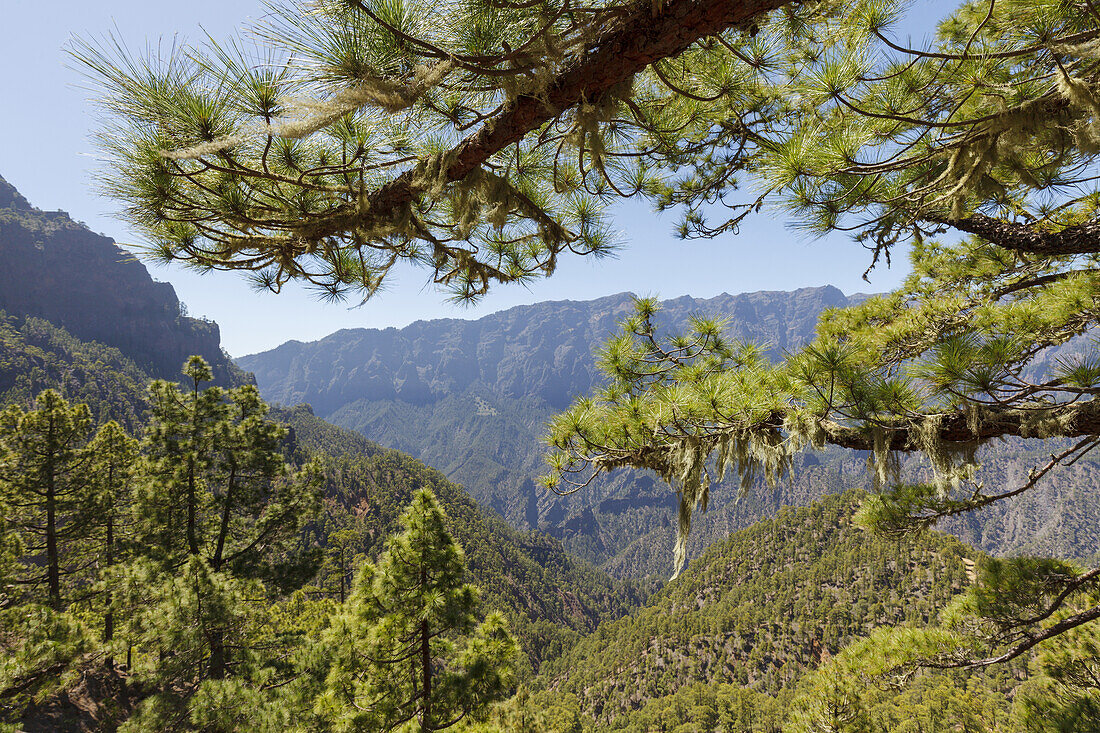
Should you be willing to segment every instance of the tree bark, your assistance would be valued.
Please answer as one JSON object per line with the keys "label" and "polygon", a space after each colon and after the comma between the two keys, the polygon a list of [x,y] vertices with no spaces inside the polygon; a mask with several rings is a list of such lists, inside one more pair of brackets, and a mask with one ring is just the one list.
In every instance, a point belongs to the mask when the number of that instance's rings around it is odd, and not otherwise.
{"label": "tree bark", "polygon": [[226,657],[224,639],[224,632],[220,629],[216,629],[211,632],[209,636],[210,649],[209,678],[215,680],[224,678],[226,673]]}
{"label": "tree bark", "polygon": [[432,689],[431,659],[429,627],[426,618],[420,625],[421,648],[422,682],[424,700],[421,727],[425,733],[435,730],[432,721],[431,701]]}
{"label": "tree bark", "polygon": [[231,503],[233,499],[237,470],[234,464],[230,470],[230,474],[227,480],[226,492],[224,497],[219,530],[214,554],[211,565],[215,571],[220,570],[222,563],[225,543],[227,538],[231,514]]}
{"label": "tree bark", "polygon": [[57,441],[55,420],[52,413],[49,418],[45,463],[44,468],[45,475],[46,529],[47,575],[49,602],[50,607],[57,611],[61,611],[60,574],[60,565],[57,532],[57,506],[56,465]]}
{"label": "tree bark", "polygon": [[978,236],[999,247],[1020,253],[1044,256],[1059,256],[1100,252],[1100,221],[1092,221],[1066,227],[1058,232],[1042,231],[1030,225],[1010,222],[979,214],[959,219],[943,219],[938,222]]}
{"label": "tree bark", "polygon": [[[950,443],[965,443],[1002,437],[1043,438],[1069,438],[1100,435],[1100,401],[1092,400],[1082,403],[1057,407],[1044,414],[1037,410],[1007,409],[985,413],[974,431],[965,413],[957,412],[943,418],[938,431],[940,440]],[[859,450],[874,450],[874,438],[865,430],[838,426],[826,422],[827,442],[841,447]],[[887,433],[886,446],[891,450],[907,452],[920,450],[921,444],[912,427],[901,425]]]}
{"label": "tree bark", "polygon": [[[111,591],[107,590],[105,597],[105,603],[107,608],[104,619],[104,626],[103,641],[108,642],[113,639],[114,622],[113,613],[111,609],[112,597]],[[109,567],[113,564],[113,519],[108,517],[106,529],[106,548],[104,560],[106,566]]]}

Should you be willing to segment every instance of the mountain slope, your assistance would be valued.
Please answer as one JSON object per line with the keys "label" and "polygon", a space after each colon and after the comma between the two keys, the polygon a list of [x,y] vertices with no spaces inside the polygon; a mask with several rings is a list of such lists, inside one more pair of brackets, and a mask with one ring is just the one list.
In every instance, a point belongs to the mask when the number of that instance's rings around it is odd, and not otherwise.
{"label": "mountain slope", "polygon": [[[269,351],[240,358],[239,363],[255,374],[260,387],[271,399],[285,404],[310,403],[318,415],[327,416],[354,401],[368,402],[399,401],[414,406],[435,405],[449,396],[466,394],[479,387],[497,396],[512,399],[532,398],[554,410],[565,408],[576,395],[589,391],[599,379],[592,354],[632,311],[632,293],[622,293],[590,301],[555,301],[511,308],[476,320],[442,319],[414,323],[404,328],[342,330],[313,343],[291,341]],[[693,313],[728,316],[728,331],[734,337],[764,344],[772,357],[804,342],[813,332],[819,314],[824,308],[845,306],[861,297],[847,298],[836,288],[830,286],[786,292],[762,292],[697,299],[686,296],[664,302],[660,319],[673,327],[682,327]]]}
{"label": "mountain slope", "polygon": [[[587,302],[563,301],[517,307],[473,321],[453,320],[420,321],[400,330],[343,330],[314,343],[289,342],[271,351],[238,359],[242,367],[253,372],[266,399],[285,404],[309,403],[319,416],[423,460],[467,488],[478,501],[494,508],[516,526],[543,527],[593,562],[608,562],[640,536],[667,526],[670,491],[650,477],[623,470],[572,496],[559,496],[537,488],[537,479],[545,470],[542,439],[545,421],[575,397],[592,389],[599,379],[593,354],[632,310],[633,295],[624,293]],[[660,318],[672,328],[683,328],[693,313],[728,316],[727,331],[734,337],[761,343],[774,358],[811,337],[820,310],[856,302],[863,296],[845,297],[837,288],[823,287],[790,292],[763,292],[703,299],[684,297],[665,302]],[[667,552],[648,545],[651,552],[623,571],[659,565],[667,573]],[[780,503],[770,502],[737,516],[733,529],[777,509]],[[624,509],[638,509],[627,524],[623,518]]]}
{"label": "mountain slope", "polygon": [[96,234],[61,211],[49,212],[34,208],[7,182],[0,177],[0,256],[5,264],[0,270],[0,308],[12,315],[38,317],[64,329],[79,341],[96,342],[119,349],[140,369],[153,377],[177,379],[182,363],[192,354],[201,354],[211,365],[220,384],[241,383],[246,379],[222,350],[217,323],[187,317],[170,284],[154,281],[140,262],[117,246],[110,238]]}
{"label": "mountain slope", "polygon": [[[672,698],[702,682],[709,687],[728,685],[749,694],[743,702],[761,705],[761,698],[788,695],[803,675],[855,639],[884,624],[926,624],[946,602],[968,584],[967,570],[978,553],[951,537],[936,532],[902,542],[876,538],[850,524],[862,492],[852,491],[823,499],[806,508],[785,510],[712,546],[677,579],[650,598],[645,607],[621,619],[603,624],[559,659],[546,665],[534,684],[551,698],[570,701],[583,719],[594,719],[596,730],[633,729],[632,716],[646,706]],[[769,714],[779,716],[784,712],[774,707]]]}
{"label": "mountain slope", "polygon": [[[614,471],[571,496],[558,496],[537,488],[537,477],[545,472],[543,438],[545,421],[578,394],[590,393],[598,379],[593,354],[631,308],[631,295],[621,294],[586,302],[550,302],[510,309],[475,321],[443,320],[415,323],[403,329],[341,331],[314,343],[288,342],[275,350],[242,358],[239,363],[253,371],[266,398],[287,404],[308,401],[322,417],[425,461],[468,489],[478,501],[496,509],[515,526],[538,527],[560,539],[567,549],[620,577],[669,573],[676,498],[668,486],[649,475],[629,470]],[[1086,460],[1050,476],[1033,492],[975,514],[954,518],[940,526],[987,552],[1000,555],[1028,552],[1080,558],[1094,555],[1100,539],[1100,505],[1092,488],[1100,483],[1096,462]],[[788,505],[804,505],[827,494],[853,487],[869,488],[864,454],[836,449],[797,457],[793,473],[774,489],[759,483],[742,497],[734,480],[711,486],[711,511],[694,519],[688,556],[696,556],[709,544]],[[846,297],[833,287],[779,293],[753,293],[702,300],[685,297],[664,302],[659,318],[672,329],[682,329],[692,313],[726,316],[729,336],[762,344],[773,359],[811,338],[821,310],[860,302],[865,296]],[[1045,464],[1043,441],[1012,441],[984,448],[982,480],[989,486],[1020,486],[1032,466]],[[927,461],[918,456],[902,459],[904,480],[928,479]],[[1048,354],[1051,360],[1083,347],[1079,338]]]}
{"label": "mountain slope", "polygon": [[326,521],[320,531],[323,541],[331,545],[335,533],[346,528],[355,530],[354,553],[373,558],[382,550],[384,539],[398,527],[398,518],[417,488],[430,487],[447,514],[452,533],[465,550],[471,582],[482,588],[484,607],[504,612],[534,667],[566,650],[581,634],[594,630],[601,621],[620,617],[644,600],[645,594],[639,585],[613,580],[602,571],[567,554],[559,542],[543,534],[516,531],[495,513],[483,509],[461,488],[436,471],[398,451],[380,447],[353,432],[328,424],[302,406],[291,410],[276,410],[272,417],[291,426],[294,444],[313,455],[322,455],[326,470]]}
{"label": "mountain slope", "polygon": [[0,405],[12,404],[29,405],[42,390],[49,388],[57,389],[68,401],[88,403],[94,420],[99,424],[113,418],[131,431],[136,431],[146,408],[145,393],[149,377],[117,349],[93,342],[80,341],[64,330],[42,319],[11,316],[0,310]]}

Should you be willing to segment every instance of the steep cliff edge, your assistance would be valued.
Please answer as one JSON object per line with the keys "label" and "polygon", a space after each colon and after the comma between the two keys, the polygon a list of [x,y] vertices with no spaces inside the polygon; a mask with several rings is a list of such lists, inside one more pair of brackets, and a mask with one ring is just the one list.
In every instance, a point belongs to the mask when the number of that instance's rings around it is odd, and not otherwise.
{"label": "steep cliff edge", "polygon": [[248,379],[221,350],[218,324],[186,316],[171,284],[154,281],[144,266],[132,255],[121,249],[111,238],[94,233],[62,211],[48,212],[33,207],[12,185],[0,177],[0,308],[10,314],[44,319],[84,341],[94,341],[119,349],[151,376],[175,379],[184,360],[191,354],[200,354],[211,364],[220,383],[231,384]]}

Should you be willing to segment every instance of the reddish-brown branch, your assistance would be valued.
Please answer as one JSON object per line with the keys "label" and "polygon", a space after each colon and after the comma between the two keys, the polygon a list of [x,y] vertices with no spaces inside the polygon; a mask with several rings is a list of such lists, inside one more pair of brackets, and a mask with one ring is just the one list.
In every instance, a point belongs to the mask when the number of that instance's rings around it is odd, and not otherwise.
{"label": "reddish-brown branch", "polygon": [[975,214],[965,218],[950,220],[942,220],[938,222],[980,237],[997,246],[1017,252],[1045,256],[1100,253],[1100,221],[1092,221],[1067,227],[1057,232],[1046,232],[1029,225],[1009,222],[980,214]]}
{"label": "reddish-brown branch", "polygon": [[[494,155],[581,102],[599,99],[618,84],[627,80],[656,61],[677,56],[697,41],[738,26],[746,26],[766,13],[788,4],[790,0],[668,0],[656,14],[652,0],[640,0],[627,7],[622,14],[603,29],[593,43],[571,63],[567,64],[552,83],[540,95],[520,95],[498,115],[456,146],[447,157],[452,161],[444,174],[447,182],[460,181]],[[312,239],[336,236],[369,222],[386,220],[409,204],[424,191],[415,184],[413,171],[406,172],[367,195],[361,205],[347,204],[344,211],[327,218],[302,234]]]}

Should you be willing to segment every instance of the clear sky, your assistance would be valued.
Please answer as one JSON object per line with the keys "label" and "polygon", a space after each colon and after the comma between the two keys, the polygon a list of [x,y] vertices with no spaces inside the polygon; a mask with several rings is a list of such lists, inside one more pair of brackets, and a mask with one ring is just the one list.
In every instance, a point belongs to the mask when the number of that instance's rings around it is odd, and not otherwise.
{"label": "clear sky", "polygon": [[[869,253],[843,237],[812,241],[786,228],[783,222],[759,215],[743,226],[740,235],[707,242],[680,241],[672,235],[674,215],[657,216],[641,205],[631,204],[617,210],[616,224],[626,244],[617,258],[598,262],[576,258],[564,261],[553,278],[527,286],[500,287],[475,307],[454,306],[431,286],[426,272],[407,269],[391,280],[388,290],[359,308],[322,303],[306,292],[256,293],[235,273],[195,274],[179,268],[150,267],[154,278],[171,282],[193,315],[207,316],[221,324],[224,346],[234,357],[267,349],[290,339],[315,340],[341,328],[403,326],[416,320],[445,317],[474,318],[514,305],[554,299],[588,299],[627,290],[666,297],[787,289],[832,284],[847,293],[890,290],[905,276],[905,258],[895,257],[894,269],[877,268],[868,284],[859,277],[869,263]],[[0,173],[37,208],[66,210],[78,220],[124,244],[136,241],[124,223],[114,218],[115,204],[94,194],[89,177],[96,164],[88,132],[96,127],[79,72],[68,68],[64,46],[72,35],[91,37],[114,31],[134,49],[176,36],[195,39],[205,30],[217,39],[232,34],[242,23],[264,12],[260,0],[190,0],[171,2],[140,0],[53,0],[3,0],[4,42],[0,47],[0,97],[5,103],[0,119]],[[958,0],[920,0],[913,27],[918,44],[926,29],[917,24],[942,16]]]}

